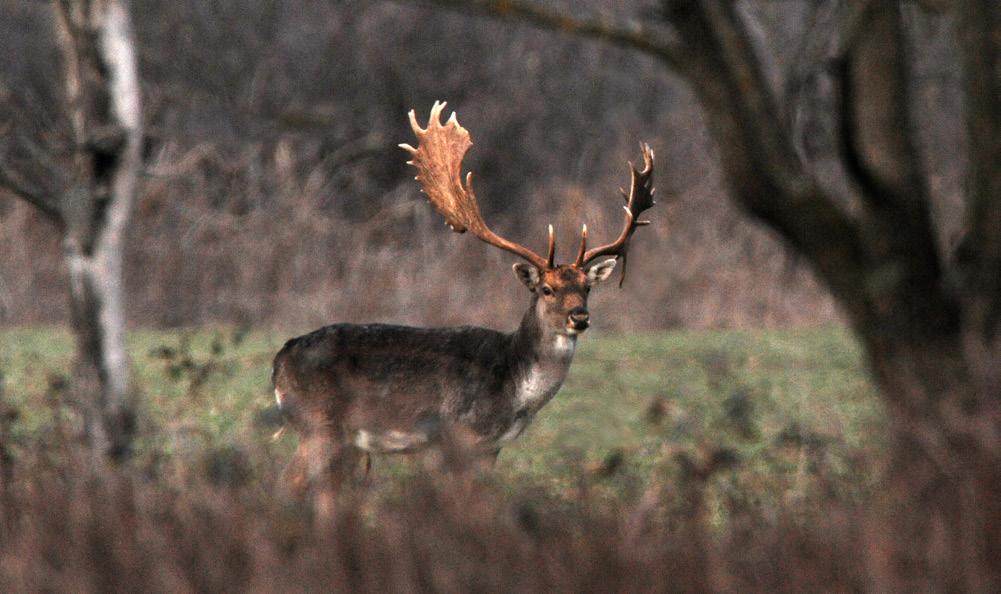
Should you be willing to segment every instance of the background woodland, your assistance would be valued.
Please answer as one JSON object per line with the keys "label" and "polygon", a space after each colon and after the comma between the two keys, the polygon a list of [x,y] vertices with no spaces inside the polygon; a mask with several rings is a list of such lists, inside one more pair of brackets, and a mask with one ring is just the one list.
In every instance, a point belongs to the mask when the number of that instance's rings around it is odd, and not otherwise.
{"label": "background woodland", "polygon": [[[488,221],[514,239],[541,249],[547,223],[556,224],[561,258],[570,258],[581,221],[600,239],[616,233],[620,220],[618,188],[628,183],[626,161],[639,159],[638,142],[647,140],[657,152],[660,207],[651,212],[655,222],[636,243],[628,296],[597,295],[596,324],[614,330],[815,325],[839,319],[832,301],[803,264],[769,232],[745,222],[726,199],[712,144],[690,91],[654,60],[637,53],[515,24],[506,27],[437,9],[369,1],[137,1],[133,5],[148,132],[146,164],[126,249],[127,318],[133,326],[171,327],[229,323],[301,328],[342,320],[376,320],[432,324],[479,323],[513,327],[526,298],[509,276],[509,259],[469,238],[449,234],[419,193],[397,144],[411,139],[406,111],[426,112],[435,99],[449,100],[476,143],[468,161]],[[6,158],[30,160],[37,130],[47,130],[47,145],[60,145],[60,75],[49,8],[43,4],[11,2],[0,4],[6,34],[0,38],[0,127],[12,142]],[[0,324],[58,323],[66,320],[65,278],[57,232],[29,206],[0,196]],[[947,67],[952,49],[933,21],[915,11],[909,17],[920,36],[918,98],[940,216],[949,219],[962,165],[958,153],[958,74]],[[816,14],[797,2],[748,3],[753,32],[779,94],[801,92],[791,81]],[[806,121],[796,120],[798,139],[831,185],[843,184],[826,132],[831,126],[829,106],[821,105]],[[634,14],[639,7],[623,2],[622,14]]]}

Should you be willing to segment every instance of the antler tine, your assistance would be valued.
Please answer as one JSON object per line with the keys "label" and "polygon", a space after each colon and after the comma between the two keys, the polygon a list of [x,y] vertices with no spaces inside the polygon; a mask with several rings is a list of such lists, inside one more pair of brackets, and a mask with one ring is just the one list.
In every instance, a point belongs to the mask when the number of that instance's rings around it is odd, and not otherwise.
{"label": "antler tine", "polygon": [[555,267],[555,236],[553,224],[549,224],[548,229],[548,243],[547,268],[551,269]]}
{"label": "antler tine", "polygon": [[420,184],[431,203],[455,232],[462,233],[468,230],[483,241],[522,257],[540,269],[552,268],[555,239],[551,228],[550,236],[549,259],[544,259],[532,250],[494,234],[487,226],[481,215],[472,185],[472,172],[467,173],[464,183],[461,177],[462,160],[472,144],[468,131],[459,124],[454,112],[443,126],[440,115],[447,103],[436,101],[431,110],[427,127],[423,128],[419,125],[414,109],[409,112],[410,123],[418,140],[417,148],[405,143],[399,146],[411,154],[412,158],[408,163],[417,169],[418,174],[415,178]]}
{"label": "antler tine", "polygon": [[588,233],[586,224],[583,223],[581,233],[581,241],[578,253],[575,261],[574,266],[581,269],[585,263],[586,246]]}
{"label": "antler tine", "polygon": [[617,239],[611,243],[588,250],[579,258],[576,266],[581,267],[601,256],[610,255],[622,259],[622,275],[620,279],[620,287],[624,281],[626,262],[629,244],[632,235],[638,227],[648,225],[650,221],[638,220],[640,214],[655,205],[653,181],[654,153],[647,143],[642,143],[641,148],[644,165],[643,171],[638,170],[630,161],[631,185],[626,204],[624,207],[625,213],[623,229]]}

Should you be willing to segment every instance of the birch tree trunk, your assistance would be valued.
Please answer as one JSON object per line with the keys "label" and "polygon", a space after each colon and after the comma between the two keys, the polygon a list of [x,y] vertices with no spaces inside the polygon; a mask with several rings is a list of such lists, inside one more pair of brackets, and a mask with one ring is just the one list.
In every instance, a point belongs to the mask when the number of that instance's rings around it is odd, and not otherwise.
{"label": "birch tree trunk", "polygon": [[95,451],[117,459],[126,456],[134,428],[134,414],[129,392],[129,370],[125,349],[123,296],[122,249],[141,164],[142,123],[141,98],[135,46],[128,9],[122,0],[59,0],[53,5],[57,16],[60,49],[64,58],[66,90],[74,139],[71,174],[61,206],[65,228],[64,248],[70,279],[72,321],[77,341],[74,379],[79,393],[87,396],[85,416],[87,439]]}
{"label": "birch tree trunk", "polygon": [[0,183],[38,208],[61,229],[65,259],[69,276],[71,317],[76,340],[73,389],[84,410],[85,439],[96,456],[119,460],[127,456],[135,427],[134,406],[130,396],[128,359],[125,350],[122,259],[124,238],[140,172],[143,131],[136,46],[126,0],[52,0],[59,49],[63,58],[66,111],[72,133],[70,156],[59,160],[54,149],[48,157],[60,164],[59,188],[50,191],[24,181],[29,178],[0,161]]}

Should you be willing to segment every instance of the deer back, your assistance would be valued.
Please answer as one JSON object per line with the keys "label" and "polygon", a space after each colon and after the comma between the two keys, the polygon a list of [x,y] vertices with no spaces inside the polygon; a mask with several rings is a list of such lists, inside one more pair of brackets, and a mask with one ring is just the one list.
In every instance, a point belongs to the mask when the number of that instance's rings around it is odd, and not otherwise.
{"label": "deer back", "polygon": [[488,434],[502,423],[512,407],[520,376],[526,375],[530,363],[524,352],[519,352],[510,335],[479,327],[439,328],[417,328],[379,324],[369,325],[340,324],[325,327],[287,342],[275,358],[274,379],[278,400],[295,424],[305,428],[338,424],[348,431],[406,430],[422,423],[460,419],[469,422],[474,432]]}

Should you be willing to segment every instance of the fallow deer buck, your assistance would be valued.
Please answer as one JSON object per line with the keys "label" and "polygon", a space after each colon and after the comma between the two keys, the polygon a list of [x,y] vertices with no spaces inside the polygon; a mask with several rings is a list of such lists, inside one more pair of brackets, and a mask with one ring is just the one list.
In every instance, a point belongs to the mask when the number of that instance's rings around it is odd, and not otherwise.
{"label": "fallow deer buck", "polygon": [[423,191],[454,232],[469,231],[481,240],[527,260],[513,265],[515,274],[531,293],[529,307],[516,331],[505,333],[481,327],[421,328],[390,325],[333,324],[288,341],[274,359],[273,378],[276,400],[299,435],[300,443],[286,474],[295,489],[304,488],[321,474],[345,474],[363,453],[410,452],[431,444],[443,428],[462,427],[483,454],[495,456],[503,445],[519,436],[542,407],[557,393],[567,375],[578,336],[589,327],[588,296],[591,286],[608,278],[619,258],[623,259],[623,277],[629,240],[638,227],[649,223],[637,218],[654,204],[652,181],[654,152],[642,144],[644,167],[641,171],[631,165],[631,189],[626,198],[624,225],[616,241],[587,250],[587,227],[583,226],[580,246],[573,263],[556,265],[554,229],[550,224],[547,257],[493,233],[483,221],[472,186],[472,173],[461,179],[461,162],[472,144],[468,131],[459,125],[454,113],[444,126],[439,120],[445,103],[434,103],[426,130],[420,127],[413,110],[408,114],[419,146],[399,145],[411,154]]}

